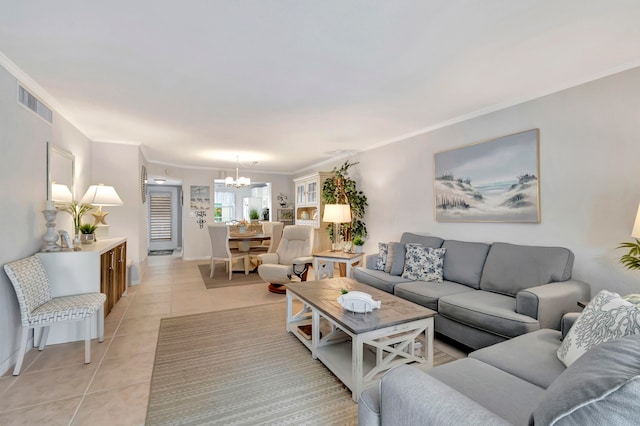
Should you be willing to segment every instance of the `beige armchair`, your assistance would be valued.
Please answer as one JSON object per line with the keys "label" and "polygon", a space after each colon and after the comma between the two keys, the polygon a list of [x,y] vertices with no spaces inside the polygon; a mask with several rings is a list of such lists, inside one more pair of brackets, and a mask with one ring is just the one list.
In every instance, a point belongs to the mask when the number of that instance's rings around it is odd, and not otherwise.
{"label": "beige armchair", "polygon": [[292,225],[284,227],[281,239],[275,252],[267,253],[259,255],[261,264],[258,268],[258,274],[265,281],[269,283],[269,290],[272,292],[282,294],[287,291],[282,285],[291,282],[292,275],[298,276],[302,281],[306,281],[307,272],[312,263],[313,259],[312,255],[314,230],[311,226],[297,225]]}

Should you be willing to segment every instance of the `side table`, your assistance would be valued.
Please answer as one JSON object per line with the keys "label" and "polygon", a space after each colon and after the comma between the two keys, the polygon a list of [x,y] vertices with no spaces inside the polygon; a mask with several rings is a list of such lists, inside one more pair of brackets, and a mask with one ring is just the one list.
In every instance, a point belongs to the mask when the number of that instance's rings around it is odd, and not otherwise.
{"label": "side table", "polygon": [[329,251],[321,252],[313,255],[314,279],[319,280],[325,278],[333,278],[334,264],[337,263],[342,263],[346,264],[346,274],[347,278],[352,278],[352,267],[354,264],[363,261],[364,253],[347,253],[340,251]]}

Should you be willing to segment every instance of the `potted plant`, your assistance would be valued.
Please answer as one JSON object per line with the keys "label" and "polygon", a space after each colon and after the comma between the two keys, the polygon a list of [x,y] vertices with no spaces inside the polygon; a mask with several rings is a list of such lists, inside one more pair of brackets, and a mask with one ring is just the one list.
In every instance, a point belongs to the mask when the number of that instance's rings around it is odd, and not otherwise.
{"label": "potted plant", "polygon": [[259,220],[259,214],[258,209],[254,208],[251,208],[249,212],[250,221]]}
{"label": "potted plant", "polygon": [[353,240],[353,244],[355,248],[355,252],[358,253],[362,253],[363,251],[363,246],[365,242],[364,239],[359,236],[356,236]]}
{"label": "potted plant", "polygon": [[93,209],[92,205],[79,203],[76,201],[66,204],[61,210],[68,213],[72,216],[74,228],[74,243],[79,243],[81,220],[83,215]]}
{"label": "potted plant", "polygon": [[[341,231],[344,241],[351,241],[353,237],[358,236],[365,238],[367,234],[366,225],[362,220],[365,215],[366,207],[368,206],[367,199],[363,192],[358,190],[356,183],[353,179],[349,177],[349,168],[359,163],[351,163],[347,161],[339,168],[334,168],[332,172],[334,176],[325,180],[322,189],[322,197],[325,204],[350,204],[352,222],[343,224]],[[339,241],[339,238],[334,238],[332,225],[327,225],[327,231],[332,241]]]}
{"label": "potted plant", "polygon": [[95,242],[95,235],[96,225],[86,224],[82,224],[79,228],[81,235],[80,234],[80,239],[81,243],[86,244],[92,243]]}

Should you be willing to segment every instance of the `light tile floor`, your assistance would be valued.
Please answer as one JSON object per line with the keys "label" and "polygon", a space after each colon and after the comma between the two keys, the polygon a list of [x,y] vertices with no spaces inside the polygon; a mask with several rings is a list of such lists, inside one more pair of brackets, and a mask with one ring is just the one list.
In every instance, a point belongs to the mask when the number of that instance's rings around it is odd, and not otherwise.
{"label": "light tile floor", "polygon": [[[247,285],[208,290],[203,285],[197,265],[203,261],[183,261],[179,256],[150,256],[148,270],[141,284],[129,288],[126,296],[118,302],[105,321],[105,339],[103,343],[92,342],[92,364],[84,365],[83,341],[47,346],[44,351],[30,350],[25,357],[23,371],[19,377],[11,377],[12,369],[0,378],[0,425],[143,425],[145,418],[160,318],[272,303],[283,303],[286,297],[268,292],[266,284]],[[436,339],[435,346],[457,358],[467,356],[464,352]]]}

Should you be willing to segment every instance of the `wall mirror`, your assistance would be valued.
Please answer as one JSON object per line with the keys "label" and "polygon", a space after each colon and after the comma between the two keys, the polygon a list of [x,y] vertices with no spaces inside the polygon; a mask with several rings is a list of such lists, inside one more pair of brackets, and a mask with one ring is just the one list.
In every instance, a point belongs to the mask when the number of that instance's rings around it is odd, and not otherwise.
{"label": "wall mirror", "polygon": [[71,202],[75,197],[74,187],[75,163],[74,155],[70,152],[47,142],[47,199],[62,202]]}

